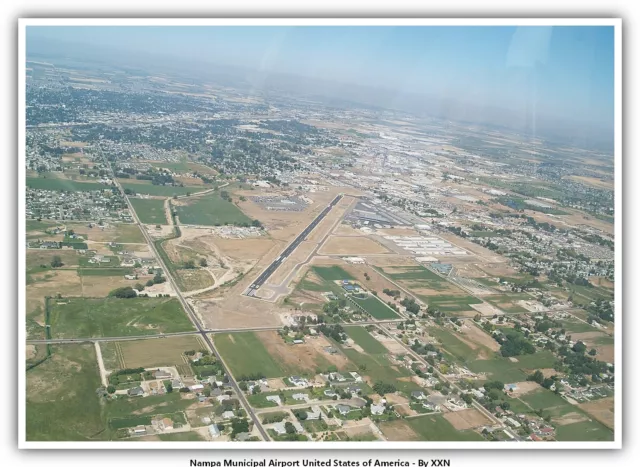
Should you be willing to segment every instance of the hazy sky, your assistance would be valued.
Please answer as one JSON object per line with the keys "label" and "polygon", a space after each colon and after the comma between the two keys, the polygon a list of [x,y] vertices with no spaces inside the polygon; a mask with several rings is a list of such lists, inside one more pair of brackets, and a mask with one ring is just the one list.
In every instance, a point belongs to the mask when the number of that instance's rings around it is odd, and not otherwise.
{"label": "hazy sky", "polygon": [[150,52],[214,63],[242,66],[267,72],[283,72],[343,82],[370,85],[516,110],[526,107],[552,117],[586,121],[613,127],[614,77],[614,27],[324,27],[151,27],[28,27],[27,40],[35,36],[139,52]]}

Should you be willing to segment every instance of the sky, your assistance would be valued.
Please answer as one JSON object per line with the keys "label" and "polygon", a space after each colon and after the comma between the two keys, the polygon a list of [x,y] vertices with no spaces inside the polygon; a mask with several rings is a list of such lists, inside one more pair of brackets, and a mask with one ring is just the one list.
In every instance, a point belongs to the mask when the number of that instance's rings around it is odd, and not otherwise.
{"label": "sky", "polygon": [[417,93],[481,105],[487,105],[519,112],[536,112],[550,117],[613,127],[614,103],[614,28],[609,26],[522,27],[452,26],[381,27],[359,26],[273,27],[265,26],[107,27],[31,27],[27,30],[27,48],[32,37],[79,43],[87,47],[95,46],[195,60],[212,64],[240,66],[268,73],[287,73],[346,83],[360,84],[393,90],[399,93]]}

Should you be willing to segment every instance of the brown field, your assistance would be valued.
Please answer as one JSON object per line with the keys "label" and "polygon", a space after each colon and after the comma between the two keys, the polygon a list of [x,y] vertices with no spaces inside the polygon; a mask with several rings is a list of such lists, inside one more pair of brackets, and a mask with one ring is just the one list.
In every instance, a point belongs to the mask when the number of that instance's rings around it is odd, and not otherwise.
{"label": "brown field", "polygon": [[[274,245],[281,246],[283,250],[286,244],[277,242],[267,237],[240,239],[226,239],[214,237],[211,241],[217,246],[221,253],[235,260],[255,260],[259,259],[273,249]],[[207,238],[202,240],[209,244],[210,240],[208,236]]]}
{"label": "brown field", "polygon": [[198,350],[205,347],[201,339],[195,335],[180,336],[154,339],[147,339],[135,341],[125,341],[116,343],[120,348],[119,352],[127,368],[162,366],[171,366],[184,364],[188,362],[183,357],[183,352],[187,350]]}
{"label": "brown field", "polygon": [[179,278],[181,291],[191,291],[203,289],[214,285],[214,279],[209,271],[205,269],[181,269],[176,271]]}
{"label": "brown field", "polygon": [[567,177],[573,180],[586,185],[613,190],[614,188],[614,180],[606,180],[608,181],[603,180],[593,177],[571,175]]}
{"label": "brown field", "polygon": [[34,358],[36,354],[36,346],[34,345],[26,345],[26,347],[25,358],[28,360]]}
{"label": "brown field", "polygon": [[82,296],[87,297],[105,297],[113,290],[120,287],[132,286],[139,282],[143,284],[152,277],[150,274],[148,278],[140,278],[138,281],[125,279],[124,276],[80,276],[80,280],[82,289]]}
{"label": "brown field", "polygon": [[512,391],[514,392],[509,391],[506,393],[514,397],[518,397],[541,388],[536,382],[532,381],[523,381],[515,383],[518,387]]}
{"label": "brown field", "polygon": [[198,313],[202,318],[206,327],[214,329],[248,328],[264,326],[278,326],[283,325],[278,312],[285,311],[275,304],[240,295],[242,291],[250,284],[251,280],[240,281],[245,284],[241,287],[236,286],[231,290],[225,287],[225,297],[211,298],[201,298],[207,295],[199,296],[193,302]]}
{"label": "brown field", "polygon": [[345,255],[362,256],[372,254],[379,254],[390,253],[389,250],[380,244],[366,237],[330,236],[317,253],[321,255]]}
{"label": "brown field", "polygon": [[177,181],[175,182],[181,183],[186,186],[199,186],[204,185],[204,183],[201,178],[185,177],[181,177],[177,176],[173,178]]}
{"label": "brown field", "polygon": [[480,263],[475,265],[478,269],[487,274],[491,276],[510,277],[518,276],[520,274],[516,270],[511,267],[506,263],[499,263],[483,263],[485,264]]}
{"label": "brown field", "polygon": [[561,426],[563,425],[567,425],[581,422],[588,421],[588,417],[583,414],[576,412],[571,412],[559,417],[552,418],[552,422],[556,424]]}
{"label": "brown field", "polygon": [[615,350],[614,345],[605,345],[603,346],[596,346],[597,353],[595,358],[598,360],[613,364],[615,359]]}
{"label": "brown field", "polygon": [[610,289],[614,289],[615,288],[615,284],[614,282],[609,280],[605,277],[600,277],[592,276],[590,277],[589,278],[589,282],[596,286],[603,287]]}
{"label": "brown field", "polygon": [[329,234],[344,215],[347,209],[356,202],[355,198],[345,196],[338,202],[317,226],[312,231],[307,238],[308,241],[319,243]]}
{"label": "brown field", "polygon": [[82,286],[76,270],[52,270],[39,273],[30,274],[37,281],[26,286],[26,295],[28,299],[33,301],[38,300],[44,305],[44,296],[55,296],[59,293],[64,297],[78,297],[82,296]]}
{"label": "brown field", "polygon": [[303,240],[290,256],[286,258],[284,262],[275,271],[269,279],[267,283],[274,285],[278,285],[282,283],[298,264],[305,261],[317,246],[317,243]]}
{"label": "brown field", "polygon": [[611,429],[614,428],[615,417],[614,408],[614,396],[581,404],[577,406]]}
{"label": "brown field", "polygon": [[328,361],[341,370],[353,370],[355,366],[344,356],[339,354],[333,355],[323,352],[323,348],[332,344],[322,336],[315,338],[306,340],[305,344],[295,345],[286,344],[282,338],[274,331],[265,331],[255,333],[272,357],[288,366],[308,368],[315,368],[321,362]]}
{"label": "brown field", "polygon": [[498,351],[500,348],[500,344],[487,333],[474,324],[467,321],[465,325],[462,329],[462,333],[466,339],[472,342],[488,348],[493,351]]}
{"label": "brown field", "polygon": [[354,237],[362,236],[366,236],[367,234],[363,232],[358,229],[355,229],[351,226],[347,224],[339,224],[333,231],[334,235],[341,236],[356,236]]}
{"label": "brown field", "polygon": [[385,437],[389,441],[411,441],[420,439],[419,435],[414,431],[406,421],[402,420],[395,420],[397,421],[379,423],[379,427]]}
{"label": "brown field", "polygon": [[146,243],[141,231],[136,224],[111,224],[103,229],[98,226],[91,228],[87,227],[87,223],[66,223],[67,229],[73,230],[75,233],[87,236],[90,241],[99,242],[134,243]]}
{"label": "brown field", "polygon": [[84,147],[88,146],[88,143],[75,141],[60,141],[60,146],[65,147]]}
{"label": "brown field", "polygon": [[59,256],[62,262],[64,268],[72,268],[78,265],[79,257],[75,250],[52,250],[30,249],[26,249],[26,269],[28,270],[32,268],[38,273],[45,271],[43,270],[39,271],[39,266],[44,265],[50,268],[50,264],[54,256]]}
{"label": "brown field", "polygon": [[463,430],[470,429],[485,425],[492,424],[491,420],[476,409],[467,409],[458,411],[446,413],[443,417],[457,430]]}

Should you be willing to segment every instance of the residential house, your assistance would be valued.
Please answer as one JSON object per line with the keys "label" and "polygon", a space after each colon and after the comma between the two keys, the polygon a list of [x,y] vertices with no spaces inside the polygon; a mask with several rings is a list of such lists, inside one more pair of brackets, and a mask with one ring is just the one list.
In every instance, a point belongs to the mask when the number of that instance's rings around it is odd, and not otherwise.
{"label": "residential house", "polygon": [[329,378],[330,380],[334,380],[339,382],[343,382],[346,381],[346,378],[342,375],[339,373],[335,373],[335,372],[329,374]]}
{"label": "residential house", "polygon": [[521,423],[514,419],[510,417],[507,417],[505,420],[506,422],[515,428],[517,428],[521,427]]}
{"label": "residential house", "polygon": [[286,434],[285,421],[281,421],[276,423],[275,423],[270,426],[278,435],[281,435]]}
{"label": "residential house", "polygon": [[222,403],[222,401],[231,399],[230,398],[230,396],[226,394],[220,394],[222,395],[218,395],[216,398],[219,403]]}
{"label": "residential house", "polygon": [[127,393],[130,396],[140,396],[144,395],[144,391],[142,387],[135,387],[128,390]]}
{"label": "residential house", "polygon": [[177,389],[184,387],[181,380],[177,378],[172,380],[171,381],[172,388]]}
{"label": "residential house", "polygon": [[379,405],[372,405],[370,406],[371,414],[374,415],[380,415],[384,413],[385,407],[385,406],[381,404]]}
{"label": "residential house", "polygon": [[336,404],[336,408],[341,415],[347,415],[352,409],[352,407],[348,405],[342,404],[338,404],[337,406]]}
{"label": "residential house", "polygon": [[266,397],[266,400],[269,401],[273,402],[280,406],[281,404],[282,406],[282,402],[279,396],[277,395],[271,395]]}
{"label": "residential house", "polygon": [[225,411],[222,415],[223,418],[226,419],[231,419],[235,417],[235,415],[233,411]]}
{"label": "residential house", "polygon": [[209,434],[210,434],[212,438],[216,438],[220,436],[221,434],[220,430],[219,429],[216,424],[213,424],[208,426]]}
{"label": "residential house", "polygon": [[204,389],[204,385],[202,384],[196,384],[189,387],[189,389],[193,392],[198,391]]}
{"label": "residential house", "polygon": [[300,339],[295,339],[294,341],[293,339],[293,344],[303,344],[304,342],[304,340]]}
{"label": "residential house", "polygon": [[416,399],[419,400],[427,399],[426,398],[425,394],[421,391],[412,391],[410,396]]}
{"label": "residential house", "polygon": [[164,418],[159,422],[158,426],[159,424],[160,429],[165,430],[163,431],[173,430],[174,426],[174,425],[173,421],[169,418]]}
{"label": "residential house", "polygon": [[305,387],[308,385],[308,381],[305,379],[298,376],[291,376],[288,378],[291,383],[298,387]]}
{"label": "residential house", "polygon": [[153,375],[155,379],[169,379],[172,377],[171,373],[162,370],[158,370],[154,372]]}
{"label": "residential house", "polygon": [[247,432],[243,432],[236,435],[235,440],[238,441],[247,441],[250,437],[251,439],[251,434]]}
{"label": "residential house", "polygon": [[361,390],[358,386],[352,385],[351,385],[346,388],[347,392],[348,392],[353,395],[357,395]]}
{"label": "residential house", "polygon": [[314,407],[310,407],[311,411],[306,412],[307,416],[307,420],[316,420],[321,418],[321,410],[316,406],[312,406]]}
{"label": "residential house", "polygon": [[362,382],[363,380],[361,376],[358,373],[354,372],[350,372],[350,375],[354,378],[355,382]]}
{"label": "residential house", "polygon": [[146,427],[143,425],[137,425],[133,430],[134,434],[141,434],[146,433]]}
{"label": "residential house", "polygon": [[332,397],[337,395],[338,394],[334,391],[330,389],[328,389],[324,391],[324,395],[328,397]]}
{"label": "residential house", "polygon": [[292,395],[292,398],[295,400],[308,402],[309,400],[309,395],[304,393],[296,393]]}

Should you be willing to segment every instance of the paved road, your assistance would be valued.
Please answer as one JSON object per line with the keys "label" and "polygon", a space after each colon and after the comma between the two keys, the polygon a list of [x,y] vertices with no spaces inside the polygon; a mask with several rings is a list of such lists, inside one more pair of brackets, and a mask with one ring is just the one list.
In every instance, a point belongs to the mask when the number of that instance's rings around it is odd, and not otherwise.
{"label": "paved road", "polygon": [[254,296],[255,291],[268,280],[268,279],[282,263],[299,245],[323,219],[338,202],[342,199],[343,195],[340,194],[318,215],[292,243],[288,245],[278,258],[269,265],[248,288],[245,294],[249,296]]}
{"label": "paved road", "polygon": [[[146,229],[139,219],[122,187],[116,178],[110,163],[104,156],[103,158],[111,173],[114,183],[120,191],[128,206],[132,216],[142,232],[146,240],[169,282],[174,289],[177,297],[192,322],[198,330],[198,332],[212,353],[220,361],[229,380],[245,410],[252,420],[265,441],[269,441],[270,439],[246,399],[223,360],[204,329],[201,325],[194,311],[181,293],[179,288],[164,261],[157,251],[154,243]],[[102,154],[102,149],[98,147]]]}

